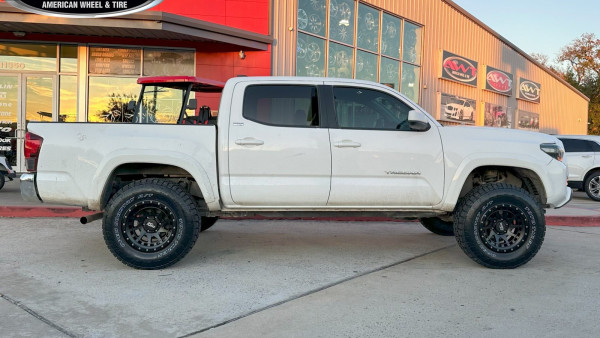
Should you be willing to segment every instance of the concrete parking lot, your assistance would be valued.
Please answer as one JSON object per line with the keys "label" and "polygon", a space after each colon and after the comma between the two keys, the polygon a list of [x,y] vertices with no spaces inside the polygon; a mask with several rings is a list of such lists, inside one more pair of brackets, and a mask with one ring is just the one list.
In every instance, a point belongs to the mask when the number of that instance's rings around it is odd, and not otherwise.
{"label": "concrete parking lot", "polygon": [[453,238],[433,235],[416,223],[372,222],[246,221],[221,221],[201,235],[193,251],[174,267],[158,271],[141,271],[130,269],[114,259],[104,245],[99,221],[84,226],[69,218],[0,218],[0,337],[40,336],[49,337],[82,336],[88,337],[133,336],[169,337],[187,336],[208,337],[359,337],[448,336],[591,337],[600,330],[600,266],[600,228],[549,227],[542,250],[531,262],[515,270],[490,270],[475,264],[460,251]]}

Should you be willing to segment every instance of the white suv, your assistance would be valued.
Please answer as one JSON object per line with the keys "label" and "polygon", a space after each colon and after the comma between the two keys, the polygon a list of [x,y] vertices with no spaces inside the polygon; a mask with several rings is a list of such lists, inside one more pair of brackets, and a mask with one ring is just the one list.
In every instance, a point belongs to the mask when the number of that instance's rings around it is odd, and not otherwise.
{"label": "white suv", "polygon": [[578,135],[559,135],[558,137],[563,143],[565,150],[565,154],[568,166],[568,183],[570,187],[585,191],[590,198],[596,201],[600,201],[600,136]]}

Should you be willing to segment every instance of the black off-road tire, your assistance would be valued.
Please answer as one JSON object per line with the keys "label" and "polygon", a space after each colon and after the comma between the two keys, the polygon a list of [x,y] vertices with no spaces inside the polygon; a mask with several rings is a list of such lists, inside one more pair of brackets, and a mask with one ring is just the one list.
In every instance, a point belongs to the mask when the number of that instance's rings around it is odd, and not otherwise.
{"label": "black off-road tire", "polygon": [[118,191],[110,200],[106,208],[103,223],[103,232],[105,241],[112,254],[123,263],[131,267],[139,269],[162,269],[174,264],[184,257],[193,247],[200,233],[201,221],[197,205],[191,195],[185,191],[180,185],[168,180],[152,178],[132,182]]}
{"label": "black off-road tire", "polygon": [[543,242],[546,228],[543,208],[526,190],[502,183],[490,183],[475,188],[467,194],[455,210],[454,217],[454,230],[457,241],[462,250],[474,261],[488,268],[505,269],[516,268],[526,263],[536,255]]}
{"label": "black off-road tire", "polygon": [[220,217],[207,217],[203,216],[202,218],[201,216],[201,227],[200,231],[202,232],[207,230],[215,224],[219,218]]}
{"label": "black off-road tire", "polygon": [[595,171],[590,174],[589,174],[584,183],[583,191],[584,190],[585,191],[589,198],[595,201],[600,201],[600,190],[598,190],[600,187],[600,171]]}
{"label": "black off-road tire", "polygon": [[454,234],[453,222],[444,221],[439,218],[435,217],[431,217],[427,218],[423,218],[419,219],[420,223],[427,229],[433,233],[438,235],[447,236],[453,236]]}
{"label": "black off-road tire", "polygon": [[4,187],[5,183],[5,178],[4,174],[0,172],[0,190]]}

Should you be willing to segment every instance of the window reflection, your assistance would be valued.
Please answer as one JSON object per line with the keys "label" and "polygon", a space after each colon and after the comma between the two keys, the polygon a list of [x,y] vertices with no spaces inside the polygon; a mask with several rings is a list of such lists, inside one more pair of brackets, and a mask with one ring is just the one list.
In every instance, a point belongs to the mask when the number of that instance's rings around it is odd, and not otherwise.
{"label": "window reflection", "polygon": [[14,71],[57,71],[57,44],[25,44],[3,43],[0,46],[0,62],[6,62],[8,66],[7,68]]}
{"label": "window reflection", "polygon": [[170,88],[159,86],[146,86],[144,90],[141,119],[141,123],[151,123],[176,124],[181,110],[185,92],[182,89]]}
{"label": "window reflection", "polygon": [[77,59],[78,53],[76,45],[60,45],[60,72],[68,72],[77,73],[77,64],[78,60]]}
{"label": "window reflection", "polygon": [[77,122],[77,76],[70,76],[60,75],[60,88],[59,111],[58,122]]}
{"label": "window reflection", "polygon": [[26,97],[25,101],[26,119],[28,121],[52,121],[53,77],[30,76],[26,76]]}
{"label": "window reflection", "polygon": [[188,51],[164,50],[152,49],[144,49],[144,76],[151,76],[182,75],[194,75],[194,51]]}
{"label": "window reflection", "polygon": [[140,89],[136,78],[112,77],[89,77],[88,122],[131,122],[133,118],[133,111],[127,109],[128,101],[136,99]]}

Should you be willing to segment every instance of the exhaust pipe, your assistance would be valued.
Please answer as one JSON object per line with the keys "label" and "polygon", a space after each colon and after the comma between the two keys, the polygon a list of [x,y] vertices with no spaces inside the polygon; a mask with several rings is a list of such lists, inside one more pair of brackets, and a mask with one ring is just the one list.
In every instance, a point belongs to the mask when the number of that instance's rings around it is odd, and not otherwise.
{"label": "exhaust pipe", "polygon": [[86,224],[102,218],[103,216],[103,212],[98,212],[100,213],[97,213],[86,216],[80,218],[80,223],[82,224]]}

